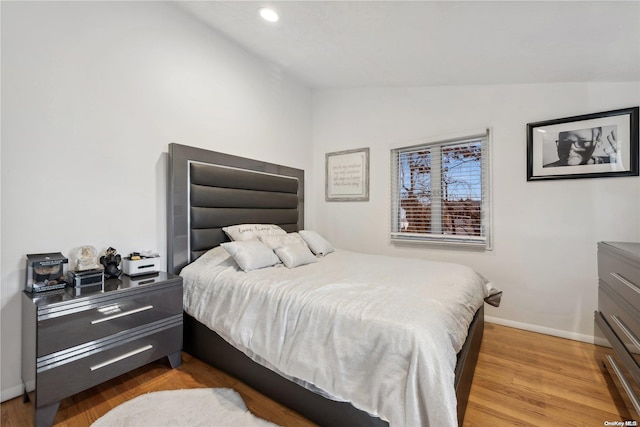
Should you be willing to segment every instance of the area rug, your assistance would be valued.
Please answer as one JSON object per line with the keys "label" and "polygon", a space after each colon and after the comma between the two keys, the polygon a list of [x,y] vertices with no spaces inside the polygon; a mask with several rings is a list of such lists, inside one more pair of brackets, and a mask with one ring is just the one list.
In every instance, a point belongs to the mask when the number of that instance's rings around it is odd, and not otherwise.
{"label": "area rug", "polygon": [[91,427],[145,427],[149,426],[160,427],[178,426],[193,427],[277,427],[276,425],[253,415],[247,408],[241,396],[232,389],[224,388],[199,388],[153,392],[139,396],[120,405],[110,411],[93,423]]}

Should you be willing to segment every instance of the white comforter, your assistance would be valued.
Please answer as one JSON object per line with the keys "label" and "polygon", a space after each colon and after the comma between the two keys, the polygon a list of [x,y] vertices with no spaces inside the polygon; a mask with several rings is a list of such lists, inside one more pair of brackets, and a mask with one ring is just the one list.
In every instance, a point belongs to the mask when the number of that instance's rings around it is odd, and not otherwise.
{"label": "white comforter", "polygon": [[255,360],[288,377],[302,380],[338,400],[349,401],[356,407],[388,421],[391,426],[457,426],[454,378],[456,355],[465,341],[469,324],[484,298],[496,292],[486,280],[469,268],[456,264],[362,254],[338,250],[315,263],[291,269],[281,266],[243,272],[221,247],[217,247],[183,269],[185,311]]}

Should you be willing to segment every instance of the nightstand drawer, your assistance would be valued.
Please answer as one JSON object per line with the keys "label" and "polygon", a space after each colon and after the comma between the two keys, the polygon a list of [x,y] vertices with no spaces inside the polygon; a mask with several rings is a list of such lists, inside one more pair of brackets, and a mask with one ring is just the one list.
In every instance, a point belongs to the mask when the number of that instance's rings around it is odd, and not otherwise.
{"label": "nightstand drawer", "polygon": [[174,352],[180,351],[182,343],[182,324],[174,322],[164,327],[151,329],[129,337],[124,337],[121,341],[95,349],[87,348],[86,353],[39,368],[36,392],[36,406],[41,407],[101,383]]}
{"label": "nightstand drawer", "polygon": [[115,334],[123,334],[129,329],[157,321],[182,312],[182,285],[178,285],[153,288],[142,291],[128,293],[124,292],[119,294],[116,298],[102,298],[85,305],[72,306],[65,312],[58,312],[55,317],[51,317],[38,321],[37,357],[39,357]]}

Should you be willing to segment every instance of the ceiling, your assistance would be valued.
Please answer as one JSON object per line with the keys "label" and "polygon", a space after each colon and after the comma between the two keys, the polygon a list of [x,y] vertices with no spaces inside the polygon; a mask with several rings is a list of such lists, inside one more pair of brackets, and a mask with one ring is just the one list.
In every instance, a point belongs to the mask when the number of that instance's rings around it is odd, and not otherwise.
{"label": "ceiling", "polygon": [[[567,82],[640,81],[640,1],[284,1],[179,1],[177,5],[244,49],[265,60],[312,88],[390,87],[411,86],[505,84]],[[277,23],[264,22],[256,11],[267,4],[281,15]]]}

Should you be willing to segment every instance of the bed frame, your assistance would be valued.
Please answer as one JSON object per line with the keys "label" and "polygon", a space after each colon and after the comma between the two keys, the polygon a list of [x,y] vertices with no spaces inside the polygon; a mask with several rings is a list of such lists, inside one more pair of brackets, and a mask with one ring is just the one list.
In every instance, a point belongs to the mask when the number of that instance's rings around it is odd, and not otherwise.
{"label": "bed frame", "polygon": [[[208,250],[228,240],[221,227],[242,223],[276,223],[289,232],[304,229],[304,171],[297,169],[177,144],[169,144],[168,215],[168,271],[178,274],[182,268]],[[308,419],[322,426],[388,426],[387,422],[358,409],[346,402],[337,402],[323,397],[258,364],[229,344],[212,330],[185,313],[183,350],[201,360],[229,374],[269,397],[296,411]],[[462,424],[484,329],[484,308],[480,307],[470,326],[466,342],[458,354],[455,375],[458,423]]]}

